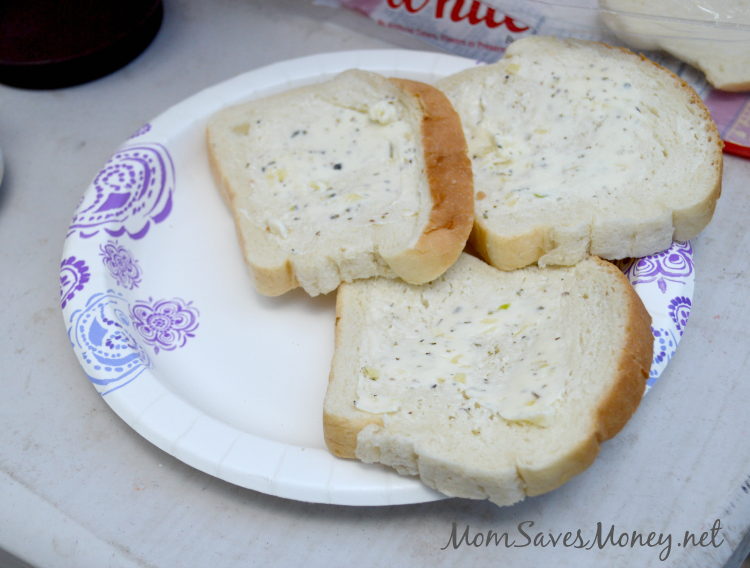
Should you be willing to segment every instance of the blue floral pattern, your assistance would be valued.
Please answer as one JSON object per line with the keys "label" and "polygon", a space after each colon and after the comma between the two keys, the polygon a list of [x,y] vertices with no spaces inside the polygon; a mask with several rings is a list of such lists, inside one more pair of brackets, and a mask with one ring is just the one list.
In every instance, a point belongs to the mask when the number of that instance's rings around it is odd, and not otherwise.
{"label": "blue floral pattern", "polygon": [[83,307],[72,312],[69,318],[68,334],[74,349],[79,352],[82,365],[89,379],[103,396],[130,383],[146,370],[153,368],[153,363],[132,332],[131,323],[127,314],[128,305],[122,294],[111,291],[90,296]]}

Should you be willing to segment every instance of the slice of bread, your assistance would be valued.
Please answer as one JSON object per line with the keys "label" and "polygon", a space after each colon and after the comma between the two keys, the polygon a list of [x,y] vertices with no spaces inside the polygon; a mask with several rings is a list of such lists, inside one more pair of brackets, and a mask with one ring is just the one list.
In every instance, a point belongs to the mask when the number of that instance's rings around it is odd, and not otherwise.
{"label": "slice of bread", "polygon": [[470,241],[484,258],[498,268],[509,270],[529,265],[573,265],[590,254],[609,259],[646,256],[667,249],[673,240],[686,241],[698,234],[710,221],[721,189],[722,143],[709,113],[695,92],[672,73],[624,49],[616,49],[598,43],[531,36],[513,43],[499,63],[467,70],[438,82],[461,117],[473,165],[475,196],[475,225]]}
{"label": "slice of bread", "polygon": [[311,295],[333,291],[340,282],[375,276],[400,277],[411,283],[423,283],[438,277],[455,261],[465,244],[473,223],[473,196],[471,168],[459,118],[444,95],[429,85],[402,79],[389,79],[363,71],[348,71],[325,83],[301,88],[222,110],[210,120],[207,129],[208,151],[213,174],[223,196],[233,212],[239,240],[255,286],[263,295],[279,295],[300,285]]}
{"label": "slice of bread", "polygon": [[337,456],[390,465],[402,474],[419,475],[424,483],[448,495],[484,499],[504,506],[554,489],[591,465],[602,442],[619,432],[636,409],[644,391],[653,350],[650,317],[629,282],[615,266],[594,256],[573,267],[528,268],[503,273],[466,253],[442,276],[428,285],[415,286],[396,280],[374,279],[341,285],[337,298],[336,346],[324,408],[324,429],[327,446]]}
{"label": "slice of bread", "polygon": [[[644,0],[599,0],[604,22],[621,38],[634,48],[666,51],[704,72],[709,83],[719,89],[733,92],[750,91],[750,0],[734,0],[729,4],[723,0],[691,0],[679,2],[656,2]],[[739,29],[730,27],[743,25],[744,29]],[[720,27],[717,23],[728,24]]]}

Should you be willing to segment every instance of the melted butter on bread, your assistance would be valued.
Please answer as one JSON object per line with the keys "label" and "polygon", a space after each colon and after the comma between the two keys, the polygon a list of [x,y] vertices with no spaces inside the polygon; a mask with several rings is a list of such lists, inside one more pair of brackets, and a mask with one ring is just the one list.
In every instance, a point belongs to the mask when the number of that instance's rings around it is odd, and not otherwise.
{"label": "melted butter on bread", "polygon": [[393,314],[384,306],[373,310],[371,330],[366,339],[367,364],[362,367],[358,381],[356,408],[372,414],[398,411],[406,390],[423,390],[437,396],[442,389],[459,390],[471,404],[479,404],[508,421],[548,426],[554,418],[554,402],[561,397],[570,374],[569,349],[570,337],[564,331],[560,306],[568,294],[566,277],[555,277],[528,284],[511,294],[491,299],[496,305],[489,306],[486,298],[469,298],[455,294],[429,309],[430,300],[423,296],[424,310],[409,310],[405,313]]}
{"label": "melted butter on bread", "polygon": [[[418,192],[403,190],[416,184],[417,173],[412,167],[418,149],[411,124],[401,118],[406,111],[398,100],[389,98],[359,109],[353,109],[317,100],[302,108],[281,147],[275,146],[250,165],[251,175],[264,180],[266,190],[276,198],[268,201],[259,220],[266,222],[272,233],[282,240],[295,231],[302,238],[295,250],[304,253],[314,242],[315,233],[326,227],[344,224],[351,226],[385,225],[399,220],[393,213],[394,205],[402,209],[402,218],[416,213],[420,206]],[[270,130],[279,127],[273,122],[262,120],[237,136],[256,136],[260,141],[271,136]]]}

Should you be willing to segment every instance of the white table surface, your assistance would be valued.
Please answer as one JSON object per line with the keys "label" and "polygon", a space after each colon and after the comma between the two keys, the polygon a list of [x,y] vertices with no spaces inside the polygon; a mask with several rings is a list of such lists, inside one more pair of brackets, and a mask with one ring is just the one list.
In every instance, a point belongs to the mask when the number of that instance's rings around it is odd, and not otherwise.
{"label": "white table surface", "polygon": [[[623,432],[604,446],[594,466],[557,491],[506,508],[460,499],[408,506],[354,508],[293,502],[236,487],[190,468],[142,439],[112,412],[88,381],[71,350],[59,306],[59,267],[66,228],[84,189],[115,149],[142,124],[195,92],[248,70],[301,55],[354,49],[401,48],[432,49],[416,40],[383,28],[356,14],[287,0],[232,1],[166,0],[164,25],[150,48],[126,68],[90,84],[64,90],[33,92],[0,86],[0,143],[5,159],[5,175],[0,190],[0,327],[4,330],[0,348],[0,565],[85,567],[126,566],[389,566],[406,565],[456,566],[496,564],[506,566],[641,566],[723,567],[750,528],[750,336],[748,270],[750,263],[750,161],[726,156],[723,194],[712,223],[694,242],[697,275],[693,311],[677,354]],[[469,524],[471,535],[489,530],[519,536],[516,528],[521,521],[534,521],[528,533],[577,531],[592,539],[599,521],[607,531],[672,534],[672,547],[667,561],[658,560],[664,546],[581,550],[560,547],[445,547],[454,521],[461,532]],[[710,529],[717,518],[721,521],[720,547],[678,547],[686,530],[699,533]]]}

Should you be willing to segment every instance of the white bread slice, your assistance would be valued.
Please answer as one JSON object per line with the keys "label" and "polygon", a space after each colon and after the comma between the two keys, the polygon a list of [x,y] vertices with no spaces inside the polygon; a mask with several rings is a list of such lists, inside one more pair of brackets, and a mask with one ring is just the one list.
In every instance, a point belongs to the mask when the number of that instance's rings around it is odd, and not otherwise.
{"label": "white bread slice", "polygon": [[668,248],[673,240],[688,241],[709,223],[721,190],[722,142],[707,110],[693,90],[672,73],[628,51],[596,43],[534,36],[513,42],[500,62],[462,72],[438,82],[461,116],[473,166],[475,194],[475,225],[470,241],[486,260],[500,269],[509,270],[532,264],[547,265],[573,265],[590,254],[609,259],[646,256]]}
{"label": "white bread slice", "polygon": [[552,490],[589,467],[603,442],[618,433],[635,410],[644,392],[653,349],[650,317],[627,279],[614,265],[593,256],[573,267],[532,267],[504,273],[465,253],[443,276],[427,285],[413,286],[397,280],[373,279],[340,286],[337,301],[336,346],[324,408],[324,429],[327,446],[335,455],[394,466],[401,474],[419,475],[424,483],[450,496],[486,499],[503,506]]}
{"label": "white bread slice", "polygon": [[[734,0],[730,3],[720,0],[683,0],[679,2],[656,2],[644,0],[599,0],[604,22],[621,38],[634,48],[666,51],[704,72],[709,83],[719,89],[732,92],[750,91],[750,0]],[[714,26],[717,16],[725,22],[746,27],[742,29]]]}
{"label": "white bread slice", "polygon": [[311,296],[335,290],[340,282],[375,276],[400,277],[409,282],[422,283],[438,277],[455,261],[466,243],[473,222],[472,175],[459,118],[442,92],[425,84],[401,79],[386,79],[374,73],[350,70],[325,83],[301,88],[220,111],[207,126],[208,153],[215,180],[233,213],[239,241],[255,287],[263,294],[275,296],[301,285]]}

